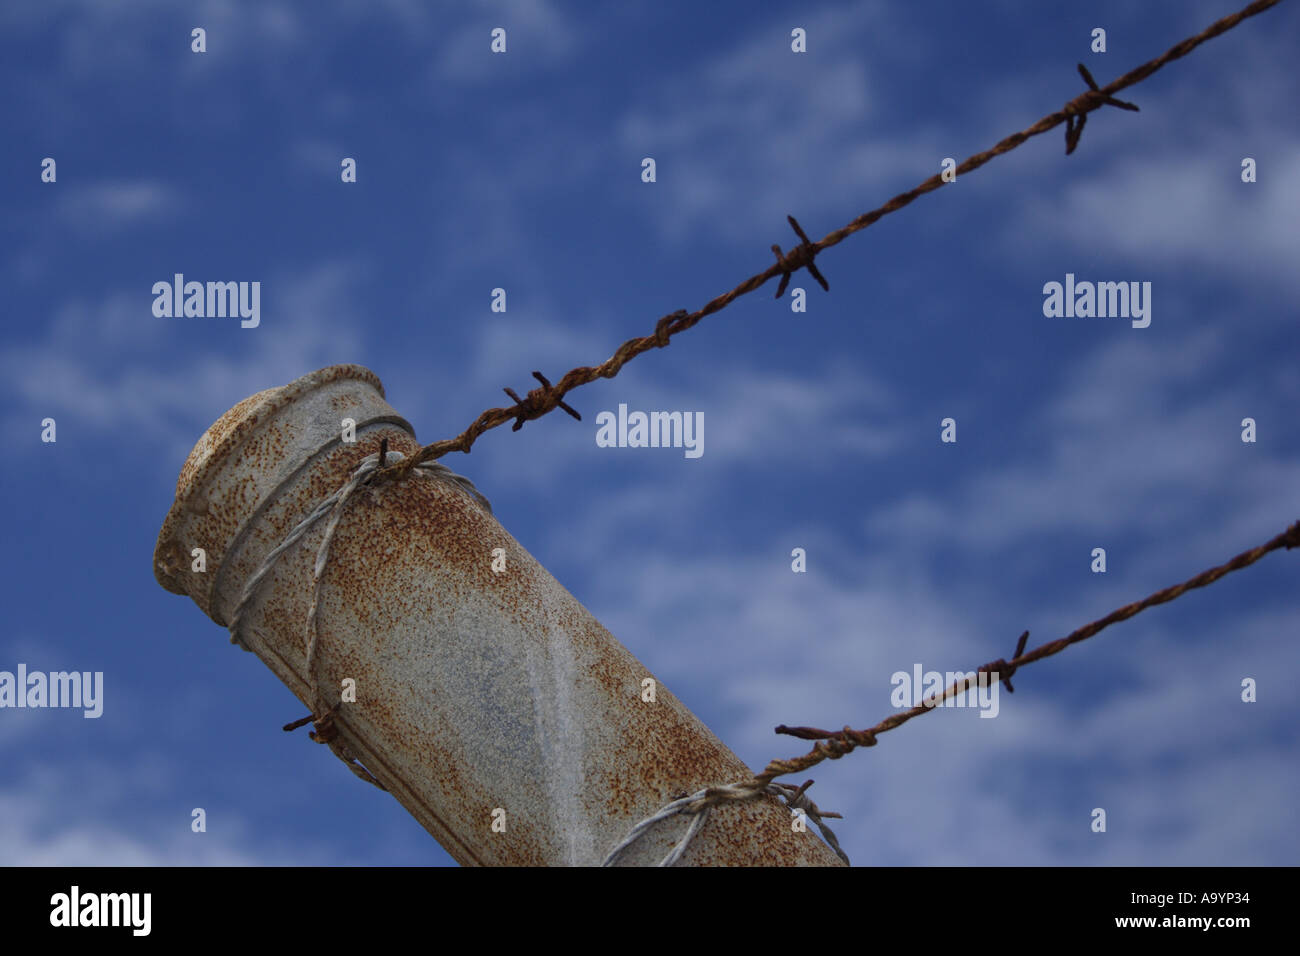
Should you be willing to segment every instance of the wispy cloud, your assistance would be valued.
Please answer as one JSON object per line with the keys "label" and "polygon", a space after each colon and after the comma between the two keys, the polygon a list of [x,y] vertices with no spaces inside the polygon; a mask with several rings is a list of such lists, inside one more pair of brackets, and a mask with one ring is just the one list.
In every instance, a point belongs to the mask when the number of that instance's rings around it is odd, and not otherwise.
{"label": "wispy cloud", "polygon": [[[508,68],[513,76],[520,67],[530,72],[540,67],[548,67],[565,61],[580,45],[580,34],[576,22],[549,0],[522,0],[522,2],[494,3],[480,2],[470,16],[471,21],[443,33],[439,55],[434,58],[434,74],[438,81],[463,84],[481,81]],[[490,49],[492,30],[499,27],[507,32],[507,52],[495,55]]]}
{"label": "wispy cloud", "polygon": [[[246,331],[230,320],[162,319],[153,316],[150,289],[112,293],[100,304],[82,297],[70,300],[57,307],[46,334],[36,342],[9,347],[0,358],[14,428],[29,429],[44,416],[68,416],[78,428],[132,442],[159,443],[186,450],[219,414],[248,395],[327,365],[358,359],[361,341],[355,310],[347,301],[361,268],[351,263],[327,263],[309,272],[263,281],[261,325]],[[227,322],[230,339],[218,353],[210,348],[210,329],[190,330],[188,347],[183,322]]]}
{"label": "wispy cloud", "polygon": [[[1253,29],[1236,30],[1224,43],[1196,52],[1196,72],[1190,75],[1172,68],[1125,94],[1139,102],[1141,113],[1107,115],[1103,109],[1090,124],[1069,180],[1058,196],[1032,191],[1005,216],[1004,249],[1023,256],[1026,236],[1039,248],[1086,254],[1091,261],[1174,269],[1227,283],[1267,284],[1294,295],[1300,273],[1295,267],[1295,223],[1300,217],[1300,183],[1288,173],[1300,159],[1300,140],[1292,126],[1276,122],[1291,110],[1300,82],[1262,67],[1286,55],[1291,32],[1283,27],[1292,12],[1280,7],[1252,22]],[[1180,17],[1200,26],[1224,14],[1214,3],[1201,5],[1200,15],[1181,10]],[[1242,183],[1242,161],[1249,156],[1257,162],[1257,182]],[[1098,82],[1107,82],[1096,64]]]}
{"label": "wispy cloud", "polygon": [[159,765],[135,758],[124,765],[110,765],[98,760],[48,766],[13,780],[13,787],[0,788],[0,866],[241,866],[302,865],[308,861],[325,862],[330,858],[321,848],[296,844],[290,848],[255,832],[238,816],[227,812],[208,832],[193,833],[189,826],[191,808],[178,802],[169,818],[138,812],[141,798],[157,799],[156,785],[142,794],[139,783],[157,776]]}
{"label": "wispy cloud", "polygon": [[1201,150],[1178,149],[1117,161],[1068,186],[1061,200],[1034,199],[1023,206],[1014,228],[1038,243],[1046,241],[1113,263],[1196,270],[1202,278],[1222,277],[1223,282],[1236,283],[1244,278],[1278,285],[1294,293],[1300,278],[1295,265],[1295,223],[1300,220],[1300,182],[1284,172],[1300,163],[1300,140],[1293,139],[1254,158],[1259,165],[1259,182],[1248,184],[1241,182],[1241,159],[1261,151],[1224,136],[1216,146]]}
{"label": "wispy cloud", "polygon": [[944,153],[938,138],[922,129],[894,130],[885,138],[876,127],[882,112],[881,60],[894,55],[875,46],[876,57],[867,57],[865,37],[879,34],[890,17],[884,5],[869,3],[848,8],[834,7],[798,18],[816,51],[815,70],[790,50],[790,24],[766,22],[747,30],[738,44],[689,70],[666,78],[649,91],[649,103],[628,109],[619,126],[620,149],[636,158],[655,156],[658,181],[653,188],[672,198],[649,208],[665,235],[679,239],[696,229],[716,230],[732,240],[749,237],[756,226],[774,227],[794,208],[802,214],[832,209],[841,214],[847,198],[875,194],[924,170],[933,170]]}
{"label": "wispy cloud", "polygon": [[[1229,501],[1258,518],[1263,508],[1281,519],[1298,505],[1295,489],[1300,486],[1300,460],[1240,442],[1240,420],[1260,403],[1241,383],[1235,384],[1216,367],[1222,332],[1208,330],[1171,345],[1129,336],[1082,360],[1056,395],[1026,428],[1025,455],[975,474],[949,496],[913,493],[875,513],[867,522],[871,532],[906,545],[932,546],[940,541],[978,550],[1001,547],[1029,536],[1057,533],[1063,530],[1173,532],[1185,540],[1188,514],[1194,511],[1203,519],[1223,510]],[[1242,465],[1263,455],[1272,458],[1272,468],[1246,470]]]}
{"label": "wispy cloud", "polygon": [[166,183],[143,181],[120,181],[88,184],[61,183],[55,211],[60,220],[75,233],[84,236],[105,236],[115,234],[138,224],[158,223],[176,217],[185,211],[185,204],[180,192]]}

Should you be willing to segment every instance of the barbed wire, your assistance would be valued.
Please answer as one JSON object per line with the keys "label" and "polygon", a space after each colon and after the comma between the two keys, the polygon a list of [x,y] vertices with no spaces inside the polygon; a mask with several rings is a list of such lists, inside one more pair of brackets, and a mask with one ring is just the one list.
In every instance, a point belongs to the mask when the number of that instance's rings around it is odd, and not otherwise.
{"label": "barbed wire", "polygon": [[[1012,660],[999,659],[984,665],[906,711],[893,714],[870,728],[855,730],[847,726],[838,731],[780,725],[775,728],[775,733],[818,741],[810,752],[787,760],[775,759],[751,779],[708,788],[670,803],[634,826],[625,838],[609,853],[603,865],[611,866],[657,822],[677,814],[695,814],[689,829],[659,865],[668,866],[679,860],[702,825],[711,808],[722,803],[754,800],[769,794],[785,797],[788,792],[802,798],[813,781],[809,780],[797,789],[787,783],[782,791],[773,790],[775,778],[801,772],[828,760],[837,760],[860,747],[876,746],[878,735],[898,727],[912,719],[937,709],[944,701],[968,690],[981,674],[989,674],[985,681],[1000,681],[1010,694],[1015,691],[1010,681],[1019,668],[1051,656],[1092,637],[1110,625],[1128,619],[1150,607],[1172,601],[1191,590],[1207,586],[1227,574],[1253,564],[1275,549],[1300,547],[1300,520],[1271,540],[1187,580],[1154,593],[1142,600],[1125,605],[1063,637],[1025,652],[1029,631],[1021,633]],[[821,818],[841,816],[814,809],[808,812],[838,856],[848,864],[848,857]],[[787,798],[787,805],[798,806]]]}
{"label": "barbed wire", "polygon": [[[786,253],[776,243],[772,246],[777,262],[715,298],[694,313],[682,309],[659,318],[652,334],[627,340],[601,365],[572,368],[554,385],[538,370],[531,374],[541,383],[521,399],[509,386],[503,390],[515,401],[514,406],[485,409],[459,436],[426,444],[418,453],[376,473],[375,482],[404,478],[416,467],[454,451],[469,453],[479,435],[512,420],[515,432],[527,421],[539,418],[559,407],[579,421],[582,416],[562,400],[570,391],[599,379],[615,377],[626,363],[653,348],[667,348],[671,338],[780,275],[776,298],[784,294],[791,276],[803,267],[829,292],[829,284],[814,264],[815,256],[946,183],[943,174],[937,174],[813,243],[793,216],[786,217],[801,242]],[[1075,152],[1088,114],[1106,104],[1137,112],[1138,106],[1114,98],[1115,93],[1143,81],[1168,63],[1184,56],[1203,43],[1230,30],[1244,20],[1277,5],[1282,0],[1256,0],[1244,8],[1217,21],[1198,34],[1181,41],[1161,55],[1137,67],[1099,89],[1088,70],[1080,63],[1077,69],[1090,89],[1068,101],[1062,109],[1045,116],[1029,127],[1005,138],[988,150],[970,156],[952,171],[958,176],[972,171],[1030,139],[1066,123],[1066,155]]]}
{"label": "barbed wire", "polygon": [[1029,634],[1026,630],[1020,637],[1013,660],[999,659],[983,666],[946,688],[942,695],[937,694],[904,712],[894,714],[870,728],[857,730],[846,727],[839,731],[827,731],[814,728],[777,726],[775,733],[820,741],[807,754],[787,760],[773,760],[751,782],[756,786],[763,786],[778,777],[803,771],[828,759],[838,759],[860,747],[876,746],[878,736],[938,707],[945,700],[967,690],[980,673],[988,673],[992,679],[1000,680],[1010,692],[1015,692],[1009,681],[1019,668],[1059,653],[1072,645],[1091,638],[1112,624],[1129,619],[1147,608],[1172,601],[1191,590],[1207,586],[1229,573],[1253,564],[1269,553],[1280,548],[1289,550],[1300,546],[1300,520],[1266,543],[1242,553],[1181,583],[1156,592],[1142,600],[1125,605],[1061,638],[1024,652]]}

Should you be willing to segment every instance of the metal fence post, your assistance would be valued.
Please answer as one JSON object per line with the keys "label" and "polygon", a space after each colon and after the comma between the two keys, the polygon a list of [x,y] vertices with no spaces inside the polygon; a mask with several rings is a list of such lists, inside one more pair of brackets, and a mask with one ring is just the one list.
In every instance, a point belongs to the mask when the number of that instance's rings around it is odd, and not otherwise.
{"label": "metal fence post", "polygon": [[[314,565],[327,522],[319,522],[279,555],[253,589],[240,617],[239,638],[305,703],[331,709],[335,752],[360,762],[462,865],[589,865],[599,863],[633,825],[683,793],[751,777],[752,772],[677,699],[575,599],[523,549],[476,498],[453,481],[417,472],[402,480],[360,487],[339,514],[316,588]],[[321,501],[341,487],[385,439],[388,453],[410,456],[420,449],[410,425],[386,403],[379,378],[360,366],[339,364],[244,399],[206,431],[185,463],[155,551],[155,575],[164,589],[191,597],[211,619],[227,628],[251,575]],[[818,837],[793,825],[791,812],[772,797],[716,807],[680,862],[689,865],[836,865],[840,862]],[[640,865],[661,859],[686,829],[688,817],[662,822],[623,861]],[[306,621],[320,591],[310,679]],[[355,441],[347,441],[345,418],[354,422]]]}

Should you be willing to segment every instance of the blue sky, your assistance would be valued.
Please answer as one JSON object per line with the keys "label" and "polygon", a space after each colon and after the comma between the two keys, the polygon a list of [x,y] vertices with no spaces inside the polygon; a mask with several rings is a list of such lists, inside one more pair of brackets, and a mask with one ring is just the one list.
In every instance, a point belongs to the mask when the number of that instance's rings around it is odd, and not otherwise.
{"label": "blue sky", "polygon": [[[666,312],[698,306],[769,263],[792,212],[815,239],[1076,96],[1080,60],[1103,84],[1236,8],[1232,2],[695,4],[132,2],[9,4],[0,12],[5,96],[0,274],[6,300],[0,386],[6,536],[0,669],[104,671],[104,714],[0,709],[0,862],[8,864],[450,864],[451,860],[391,797],[356,781],[326,750],[278,728],[304,711],[286,688],[197,609],[153,581],[151,552],[188,448],[223,411],[250,394],[340,361],[371,367],[423,442],[451,436],[531,376],[599,362]],[[1094,112],[1076,154],[1066,158],[1059,128],[824,253],[829,295],[801,274],[809,311],[798,315],[767,286],[605,380],[570,395],[584,422],[561,415],[484,435],[471,455],[444,459],[478,485],[512,534],[753,768],[805,748],[771,733],[776,723],[868,726],[887,715],[894,671],[968,669],[1009,653],[1025,627],[1035,645],[1267,539],[1300,517],[1296,233],[1300,207],[1296,5],[1283,3],[1124,93],[1142,112]],[[1300,666],[1295,555],[1283,553],[1022,672],[995,720],[945,710],[882,737],[880,746],[816,769],[814,793],[856,864],[1296,864],[1299,704],[1288,682]],[[261,323],[154,317],[150,287],[173,276],[261,281]],[[1042,286],[1071,272],[1086,280],[1152,282],[1152,323],[1044,317]],[[618,407],[704,412],[706,451],[597,448],[595,416]],[[339,182],[341,157],[358,159],[358,183]],[[488,53],[494,26],[507,28],[508,53]],[[939,421],[957,419],[958,443],[940,444]],[[793,547],[808,549],[808,574],[790,573]],[[1108,833],[1090,832],[1091,808],[1107,808]],[[207,29],[207,54],[189,52],[192,27]],[[1259,702],[1239,701],[1242,678],[1258,680]],[[1090,573],[1092,548],[1107,549],[1108,573]],[[1258,443],[1241,443],[1241,418],[1258,421]],[[1257,159],[1259,182],[1239,181],[1244,156]],[[191,808],[207,809],[207,833],[190,832]],[[1108,30],[1108,53],[1088,51],[1096,26]],[[789,52],[795,26],[807,29],[808,53]],[[488,309],[496,286],[508,289],[508,313]],[[657,183],[640,182],[642,157],[656,158]],[[57,159],[58,183],[39,181],[45,156]],[[57,444],[39,441],[44,417],[57,419]]]}

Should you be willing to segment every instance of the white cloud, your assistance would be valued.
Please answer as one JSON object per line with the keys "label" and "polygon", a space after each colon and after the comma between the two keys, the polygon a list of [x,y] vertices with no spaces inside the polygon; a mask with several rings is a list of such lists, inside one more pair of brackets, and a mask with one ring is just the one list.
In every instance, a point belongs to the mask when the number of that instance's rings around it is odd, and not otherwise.
{"label": "white cloud", "polygon": [[[873,125],[880,119],[882,83],[875,73],[896,53],[876,47],[869,72],[866,39],[887,29],[887,10],[879,4],[862,4],[850,9],[835,7],[800,19],[816,49],[815,68],[790,51],[789,28],[766,23],[749,31],[738,45],[689,73],[670,75],[649,92],[650,104],[629,109],[619,126],[620,147],[626,155],[656,157],[658,181],[653,188],[671,199],[650,205],[649,211],[667,236],[680,240],[696,229],[717,230],[731,239],[750,239],[755,229],[781,229],[788,212],[796,215],[814,238],[840,222],[816,224],[815,214],[842,216],[845,206],[868,208],[895,187],[905,188],[935,169],[938,157],[944,156],[941,138],[925,128],[891,129],[885,137]],[[793,235],[786,235],[782,245],[793,244]]]}
{"label": "white cloud", "polygon": [[[1173,344],[1128,334],[1080,361],[1054,400],[1026,427],[1023,458],[999,462],[943,498],[916,492],[879,510],[867,522],[872,533],[912,546],[930,547],[940,541],[978,550],[1003,547],[1031,536],[1070,530],[1168,532],[1185,542],[1190,531],[1188,513],[1194,510],[1201,519],[1239,508],[1276,515],[1279,522],[1300,507],[1300,459],[1273,454],[1267,467],[1254,467],[1267,451],[1256,454],[1239,440],[1239,425],[1248,392],[1216,366],[1221,332],[1207,331]],[[1252,451],[1252,468],[1243,468],[1242,450]]]}
{"label": "white cloud", "polygon": [[294,164],[311,179],[337,181],[342,171],[342,160],[354,152],[336,142],[315,138],[297,141],[290,149],[290,157]]}
{"label": "white cloud", "polygon": [[556,382],[569,367],[591,363],[592,333],[590,329],[576,327],[554,309],[531,310],[526,308],[500,313],[489,313],[478,326],[478,333],[472,347],[465,386],[502,396],[502,405],[509,401],[499,390],[508,383],[522,394],[524,390],[538,385],[530,376],[531,369],[550,370],[549,377]]}
{"label": "white cloud", "polygon": [[[892,426],[879,424],[893,404],[889,391],[877,378],[848,362],[831,360],[824,368],[799,377],[789,373],[731,372],[713,377],[702,403],[708,405],[706,454],[734,463],[770,460],[776,449],[802,443],[804,436],[817,432],[815,447],[805,447],[799,466],[810,469],[834,464],[843,465],[847,455],[878,457],[896,449],[900,436]],[[665,392],[656,407],[673,408],[670,392]]]}
{"label": "white cloud", "polygon": [[[1144,151],[1140,157],[1120,159],[1068,186],[1062,199],[1036,198],[1025,204],[1015,228],[1038,243],[1043,241],[1086,252],[1099,261],[1127,264],[1130,272],[1153,266],[1197,270],[1204,279],[1220,275],[1228,282],[1267,282],[1294,291],[1300,272],[1295,267],[1295,224],[1300,218],[1300,182],[1283,172],[1300,163],[1300,140],[1285,137],[1264,147],[1224,136],[1215,148]],[[1261,179],[1252,185],[1240,181],[1242,155],[1256,155]]]}
{"label": "white cloud", "polygon": [[[1120,95],[1139,104],[1140,114],[1103,109],[1091,114],[1079,153],[1070,158],[1070,177],[1059,196],[1033,190],[1005,216],[1004,246],[1011,255],[1023,255],[1027,242],[1059,252],[1082,253],[1091,261],[1142,269],[1157,267],[1196,272],[1199,279],[1268,284],[1294,294],[1300,272],[1294,267],[1295,223],[1300,217],[1300,184],[1288,173],[1300,159],[1300,140],[1293,127],[1276,120],[1292,111],[1295,84],[1287,67],[1295,55],[1289,31],[1280,28],[1290,11],[1279,9],[1253,19]],[[1241,162],[1247,156],[1258,162],[1258,182],[1243,184]],[[1223,13],[1207,4],[1200,14],[1179,14],[1203,26]],[[1095,71],[1099,84],[1108,80]]]}
{"label": "white cloud", "polygon": [[184,200],[177,191],[164,183],[141,181],[120,181],[88,184],[66,184],[60,186],[56,210],[58,217],[76,233],[85,236],[102,236],[117,232],[137,224],[161,222],[175,217],[185,210]]}
{"label": "white cloud", "polygon": [[221,825],[201,834],[189,829],[191,807],[176,805],[173,818],[163,821],[156,814],[145,816],[132,812],[143,796],[155,797],[156,781],[141,790],[140,783],[154,778],[160,769],[156,762],[135,760],[128,768],[91,761],[33,772],[0,791],[0,866],[249,866],[321,864],[330,858],[318,847],[284,846],[253,833],[241,818],[223,812]]}
{"label": "white cloud", "polygon": [[[478,3],[479,10],[469,16],[470,21],[454,29],[439,32],[447,36],[434,60],[434,72],[439,81],[461,84],[484,80],[520,62],[527,67],[540,64],[549,66],[564,61],[577,47],[580,39],[574,22],[565,16],[557,6],[547,0],[521,0],[507,3]],[[507,31],[507,53],[495,54],[491,51],[492,31],[499,27]]]}
{"label": "white cloud", "polygon": [[30,31],[57,24],[59,62],[55,64],[61,76],[84,82],[106,73],[118,78],[128,73],[146,75],[151,58],[144,55],[149,45],[149,30],[174,25],[177,48],[189,54],[191,28],[201,25],[208,33],[209,51],[223,61],[222,50],[252,53],[269,48],[283,49],[300,41],[302,27],[293,4],[273,2],[253,3],[236,0],[201,0],[181,19],[175,17],[175,6],[163,0],[136,0],[108,5],[82,0],[54,0],[38,5],[7,5],[1,18],[11,32]]}
{"label": "white cloud", "polygon": [[[35,343],[10,346],[0,358],[14,429],[28,429],[45,416],[67,417],[73,427],[133,442],[164,443],[183,457],[198,437],[224,411],[250,394],[288,381],[326,365],[357,360],[361,341],[356,313],[347,300],[360,268],[352,263],[327,263],[305,274],[269,277],[262,285],[262,323],[255,329],[241,329],[237,321],[214,319],[160,319],[153,316],[151,289],[111,293],[102,304],[84,299],[72,299],[57,307],[47,333]],[[211,349],[210,329],[194,330],[193,323],[225,322],[229,340],[221,353]]]}

